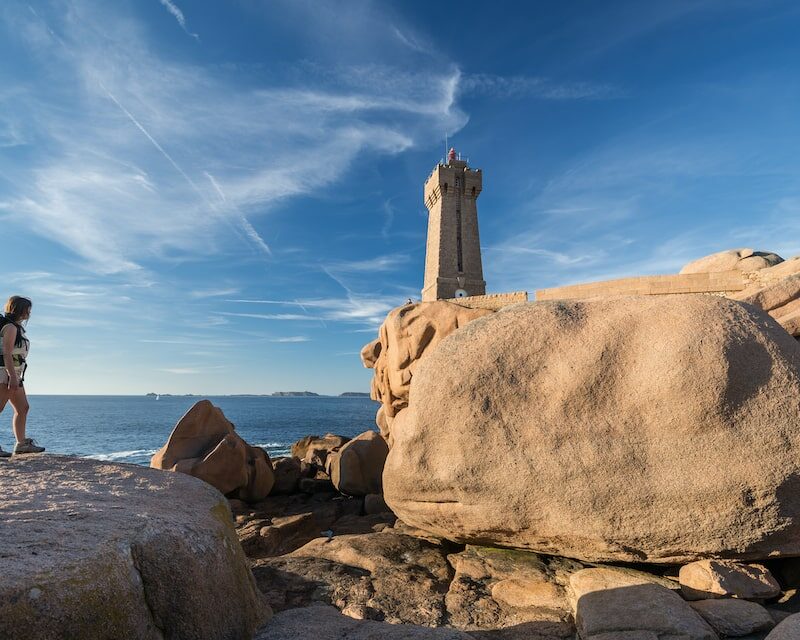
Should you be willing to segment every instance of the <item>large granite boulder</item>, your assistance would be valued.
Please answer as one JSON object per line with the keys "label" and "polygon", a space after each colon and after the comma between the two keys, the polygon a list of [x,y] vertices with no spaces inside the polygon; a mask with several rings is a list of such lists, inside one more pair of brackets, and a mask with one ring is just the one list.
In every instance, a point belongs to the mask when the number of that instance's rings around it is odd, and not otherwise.
{"label": "large granite boulder", "polygon": [[249,639],[270,613],[256,586],[235,533],[228,503],[214,487],[182,474],[170,474],[137,466],[102,463],[94,460],[44,456],[13,459],[2,465],[0,476],[0,524],[0,637],[18,640],[50,640],[55,638],[155,640],[172,639]]}
{"label": "large granite boulder", "polygon": [[447,338],[417,366],[411,387],[409,407],[398,415],[383,477],[385,500],[397,516],[410,525],[455,541],[515,547],[592,561],[686,562],[709,556],[749,559],[800,554],[800,345],[763,311],[715,296],[689,295],[584,301],[558,301],[515,305],[474,321]]}
{"label": "large granite boulder", "polygon": [[369,494],[380,494],[382,490],[382,475],[386,458],[389,450],[385,439],[378,433],[374,431],[367,431],[355,437],[338,450],[329,454],[327,471],[335,488],[343,494],[353,496],[365,496]]}
{"label": "large granite boulder", "polygon": [[680,274],[686,274],[729,271],[737,270],[747,273],[770,267],[783,262],[783,258],[772,252],[755,251],[749,248],[741,248],[722,251],[699,259],[689,263],[682,268]]}
{"label": "large granite boulder", "polygon": [[250,502],[262,500],[269,494],[275,481],[273,469],[268,454],[261,448],[248,445],[235,431],[234,425],[227,420],[220,409],[207,400],[200,400],[177,423],[164,446],[152,457],[150,466],[157,469],[176,471],[195,476],[207,482],[226,495]]}
{"label": "large granite boulder", "polygon": [[444,338],[473,320],[491,314],[492,310],[467,308],[447,301],[410,303],[392,310],[380,328],[378,338],[364,347],[360,355],[365,367],[374,369],[371,392],[372,399],[382,403],[375,421],[381,433],[391,445],[393,420],[398,413],[408,406],[410,383],[423,356],[432,351]]}

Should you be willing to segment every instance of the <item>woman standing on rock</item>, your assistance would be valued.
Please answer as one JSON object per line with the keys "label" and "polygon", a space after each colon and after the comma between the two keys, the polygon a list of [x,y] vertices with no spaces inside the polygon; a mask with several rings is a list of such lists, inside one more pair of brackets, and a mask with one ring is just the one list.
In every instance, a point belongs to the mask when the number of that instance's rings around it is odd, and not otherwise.
{"label": "woman standing on rock", "polygon": [[[26,360],[30,345],[22,325],[30,318],[32,306],[31,300],[20,296],[12,296],[5,305],[5,317],[0,318],[0,392],[0,413],[4,409],[7,401],[11,402],[14,412],[12,424],[16,442],[13,454],[39,453],[45,451],[43,447],[37,446],[33,440],[26,437],[26,422],[29,406],[23,383],[27,365]],[[12,454],[0,449],[0,457],[8,457]]]}

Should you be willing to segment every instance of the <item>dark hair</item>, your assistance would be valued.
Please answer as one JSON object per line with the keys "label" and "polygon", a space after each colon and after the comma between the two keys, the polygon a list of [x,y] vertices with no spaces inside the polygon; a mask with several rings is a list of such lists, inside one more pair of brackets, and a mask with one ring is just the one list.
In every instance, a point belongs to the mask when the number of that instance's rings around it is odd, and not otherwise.
{"label": "dark hair", "polygon": [[32,302],[30,299],[20,296],[11,296],[6,303],[4,311],[7,318],[13,322],[18,324],[30,310],[32,307]]}

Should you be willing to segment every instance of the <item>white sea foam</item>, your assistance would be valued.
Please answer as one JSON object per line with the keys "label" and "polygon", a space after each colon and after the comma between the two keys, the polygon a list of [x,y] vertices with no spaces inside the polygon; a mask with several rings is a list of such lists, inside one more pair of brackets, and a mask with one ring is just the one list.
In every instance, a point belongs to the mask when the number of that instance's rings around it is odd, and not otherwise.
{"label": "white sea foam", "polygon": [[134,457],[151,456],[156,453],[157,449],[141,449],[139,450],[123,451],[107,453],[108,454],[94,454],[88,455],[85,457],[101,461],[116,461],[125,460]]}

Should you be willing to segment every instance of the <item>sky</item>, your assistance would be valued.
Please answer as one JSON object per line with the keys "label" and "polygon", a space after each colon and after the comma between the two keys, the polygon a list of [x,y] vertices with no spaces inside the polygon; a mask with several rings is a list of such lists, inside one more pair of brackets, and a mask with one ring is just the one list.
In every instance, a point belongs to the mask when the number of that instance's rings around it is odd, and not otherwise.
{"label": "sky", "polygon": [[616,277],[677,272],[685,262],[733,246],[775,251],[787,258],[800,252],[800,39],[800,5],[790,1],[697,0],[660,2],[483,2],[212,0],[5,0],[0,7],[0,222],[3,262],[1,297],[26,294],[35,302],[28,330],[32,347],[26,387],[31,394],[268,393],[281,390],[368,391],[371,374],[357,357],[390,309],[421,295],[427,216],[421,195],[424,181],[450,144],[484,174],[478,204],[487,291],[527,290]]}

